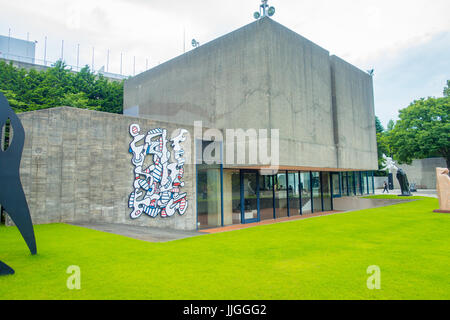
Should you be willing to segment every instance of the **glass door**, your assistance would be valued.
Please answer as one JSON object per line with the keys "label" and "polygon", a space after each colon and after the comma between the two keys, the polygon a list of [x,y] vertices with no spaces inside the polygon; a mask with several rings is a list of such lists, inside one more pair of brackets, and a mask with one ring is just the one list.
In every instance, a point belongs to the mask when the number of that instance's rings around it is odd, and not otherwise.
{"label": "glass door", "polygon": [[333,190],[332,188],[333,196],[335,198],[337,198],[342,196],[341,183],[340,179],[341,181],[340,174],[338,173],[331,173]]}
{"label": "glass door", "polygon": [[248,223],[257,222],[260,220],[259,207],[259,177],[257,171],[241,171],[241,219],[242,223]]}

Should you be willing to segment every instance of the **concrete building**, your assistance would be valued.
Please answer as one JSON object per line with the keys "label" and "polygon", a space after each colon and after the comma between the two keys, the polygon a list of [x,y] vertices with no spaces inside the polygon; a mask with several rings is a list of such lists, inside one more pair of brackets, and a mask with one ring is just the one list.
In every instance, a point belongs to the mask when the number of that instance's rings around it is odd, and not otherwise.
{"label": "concrete building", "polygon": [[[372,77],[269,18],[263,18],[124,82],[124,116],[69,108],[61,108],[21,114],[27,136],[21,172],[34,223],[74,221],[78,222],[101,221],[190,230],[231,225],[333,210],[333,197],[374,193],[373,170],[377,170],[377,156]],[[270,156],[261,151],[265,145],[270,152]]]}
{"label": "concrete building", "polygon": [[0,35],[0,58],[7,60],[35,64],[35,51],[36,43],[33,41],[28,41]]}
{"label": "concrete building", "polygon": [[[261,170],[269,166],[250,160],[240,165],[225,163],[218,167],[203,165],[197,166],[197,190],[202,193],[202,200],[197,199],[199,227],[210,227],[261,220],[332,209],[332,195],[367,193],[369,184],[373,190],[372,170],[377,170],[377,155],[372,77],[336,56],[330,56],[328,51],[268,18],[263,18],[126,81],[124,101],[124,114],[182,125],[201,121],[204,127],[220,129],[224,137],[227,129],[279,129],[279,170],[276,175]],[[235,141],[221,140],[223,158],[228,160],[228,145]],[[247,155],[252,154],[250,140],[245,149]],[[218,184],[222,188],[211,188]],[[236,150],[231,148],[234,157]]]}

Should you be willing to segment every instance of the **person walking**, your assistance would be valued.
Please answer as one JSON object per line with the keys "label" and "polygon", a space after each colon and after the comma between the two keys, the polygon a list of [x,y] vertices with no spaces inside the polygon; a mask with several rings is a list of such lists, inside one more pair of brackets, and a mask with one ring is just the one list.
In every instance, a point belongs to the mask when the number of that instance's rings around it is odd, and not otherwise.
{"label": "person walking", "polygon": [[383,195],[385,191],[388,193],[389,193],[388,185],[386,181],[385,180],[383,185],[384,185]]}

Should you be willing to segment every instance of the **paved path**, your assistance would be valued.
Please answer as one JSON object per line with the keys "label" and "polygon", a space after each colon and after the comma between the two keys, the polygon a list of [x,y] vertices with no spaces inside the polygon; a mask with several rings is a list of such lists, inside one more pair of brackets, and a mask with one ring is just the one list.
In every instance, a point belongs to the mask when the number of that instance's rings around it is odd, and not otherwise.
{"label": "paved path", "polygon": [[74,225],[96,230],[120,235],[140,240],[151,242],[165,242],[187,238],[202,235],[205,233],[194,231],[170,230],[151,227],[134,226],[123,224],[99,223],[71,223]]}
{"label": "paved path", "polygon": [[[419,196],[432,197],[437,198],[437,191],[434,189],[418,189],[417,192],[412,192],[412,195],[415,196]],[[392,195],[397,195],[401,194],[401,190],[399,189],[395,189],[393,190],[389,190],[389,194]],[[382,189],[376,189],[376,195],[382,195]],[[386,192],[385,195],[387,194]]]}

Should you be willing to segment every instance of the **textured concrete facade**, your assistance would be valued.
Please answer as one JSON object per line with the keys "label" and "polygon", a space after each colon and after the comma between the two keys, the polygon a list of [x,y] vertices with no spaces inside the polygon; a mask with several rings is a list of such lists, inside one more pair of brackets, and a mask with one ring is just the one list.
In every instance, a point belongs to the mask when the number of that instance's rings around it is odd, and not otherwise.
{"label": "textured concrete facade", "polygon": [[191,125],[195,121],[201,120],[204,126],[220,129],[280,129],[280,165],[296,168],[312,167],[326,169],[377,170],[377,157],[372,80],[369,75],[335,57],[330,58],[328,51],[268,18],[263,18],[126,81],[124,96],[124,113],[157,120]]}
{"label": "textured concrete facade", "polygon": [[[167,129],[168,134],[177,129],[177,125],[100,112],[63,107],[24,113],[19,115],[25,129],[26,138],[20,170],[22,182],[34,224],[64,222],[103,222],[188,230],[196,229],[194,168],[191,161],[185,164],[184,183],[183,192],[187,192],[188,208],[183,216],[177,214],[167,218],[151,218],[145,215],[135,220],[130,219],[131,209],[128,208],[128,198],[133,189],[134,175],[129,146],[132,139],[129,133],[129,126],[134,123],[139,124],[143,132],[156,128]],[[182,126],[187,130],[191,133],[193,128]]]}
{"label": "textured concrete facade", "polygon": [[354,168],[372,170],[377,168],[377,151],[374,105],[374,101],[372,77],[336,56],[331,56],[331,65],[333,89],[333,113],[334,119],[335,139],[337,147],[337,168]]}

